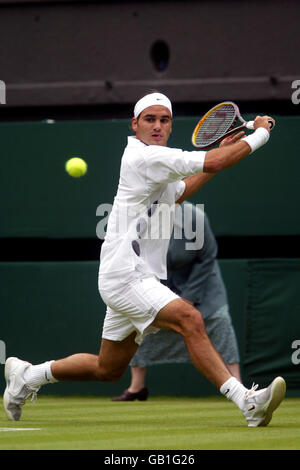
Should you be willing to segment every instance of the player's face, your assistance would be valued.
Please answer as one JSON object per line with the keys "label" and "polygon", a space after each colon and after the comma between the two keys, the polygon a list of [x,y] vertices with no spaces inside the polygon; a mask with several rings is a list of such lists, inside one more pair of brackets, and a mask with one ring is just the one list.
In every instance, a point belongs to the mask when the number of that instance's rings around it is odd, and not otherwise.
{"label": "player's face", "polygon": [[138,118],[132,118],[132,128],[135,133],[137,138],[148,145],[157,145],[166,146],[172,130],[172,118],[169,109],[163,106],[157,105],[149,107],[142,111]]}

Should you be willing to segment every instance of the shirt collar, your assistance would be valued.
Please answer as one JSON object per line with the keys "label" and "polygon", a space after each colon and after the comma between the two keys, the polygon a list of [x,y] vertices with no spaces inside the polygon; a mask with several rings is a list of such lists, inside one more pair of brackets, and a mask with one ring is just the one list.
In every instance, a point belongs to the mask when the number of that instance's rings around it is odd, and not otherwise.
{"label": "shirt collar", "polygon": [[133,147],[143,147],[147,146],[147,145],[143,143],[143,142],[136,138],[136,136],[128,136],[128,146]]}

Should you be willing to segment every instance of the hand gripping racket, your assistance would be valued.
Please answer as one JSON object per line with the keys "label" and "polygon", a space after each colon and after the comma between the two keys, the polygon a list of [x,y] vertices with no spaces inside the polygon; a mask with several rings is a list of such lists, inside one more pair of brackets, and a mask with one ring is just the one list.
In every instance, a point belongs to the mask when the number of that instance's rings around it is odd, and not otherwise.
{"label": "hand gripping racket", "polygon": [[[216,144],[226,137],[244,128],[254,130],[254,121],[245,121],[240,114],[238,106],[234,102],[226,101],[228,102],[223,102],[215,106],[206,113],[197,124],[192,135],[192,144],[199,149],[206,149]],[[238,120],[242,123],[239,127],[234,127]],[[273,126],[273,122],[269,120],[271,130]]]}

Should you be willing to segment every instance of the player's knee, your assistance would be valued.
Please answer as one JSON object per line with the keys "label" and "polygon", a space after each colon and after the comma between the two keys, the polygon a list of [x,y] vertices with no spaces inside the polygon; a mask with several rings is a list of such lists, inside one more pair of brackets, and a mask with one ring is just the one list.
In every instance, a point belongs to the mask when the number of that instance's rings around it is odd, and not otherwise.
{"label": "player's knee", "polygon": [[105,381],[112,382],[116,382],[120,380],[121,379],[123,375],[122,373],[118,373],[110,371],[111,372],[108,372],[104,375],[102,380]]}
{"label": "player's knee", "polygon": [[113,382],[119,381],[122,377],[124,373],[124,370],[117,369],[113,369],[103,366],[99,361],[97,372],[96,371],[98,381]]}
{"label": "player's knee", "polygon": [[190,308],[185,310],[182,314],[181,319],[181,325],[182,335],[186,337],[193,334],[202,335],[206,335],[206,331],[204,322],[202,316],[200,312],[194,308]]}
{"label": "player's knee", "polygon": [[100,369],[97,373],[97,379],[98,381],[113,382],[119,381],[122,377],[123,374],[119,373],[115,371],[111,371]]}

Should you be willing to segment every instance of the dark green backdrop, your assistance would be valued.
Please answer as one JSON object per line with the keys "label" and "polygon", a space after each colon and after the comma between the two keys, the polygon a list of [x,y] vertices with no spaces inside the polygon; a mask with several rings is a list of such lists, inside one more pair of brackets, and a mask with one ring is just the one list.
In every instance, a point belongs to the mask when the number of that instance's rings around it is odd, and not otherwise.
{"label": "dark green backdrop", "polygon": [[[0,186],[1,190],[0,212],[1,216],[0,237],[95,237],[97,224],[96,209],[102,203],[112,203],[118,181],[120,160],[129,132],[129,120],[114,121],[63,122],[48,124],[44,122],[26,123],[0,123],[1,149]],[[300,119],[296,117],[278,117],[270,143],[234,167],[219,174],[194,197],[194,202],[204,203],[216,235],[300,235],[299,210],[299,199],[300,167],[298,135]],[[197,118],[177,118],[169,145],[191,150],[190,136]],[[74,179],[67,175],[64,169],[65,161],[72,156],[82,156],[90,166],[87,175],[81,179]]]}
{"label": "dark green backdrop", "polygon": [[[0,263],[1,334],[1,338],[6,344],[7,356],[14,355],[36,363],[51,359],[55,359],[78,352],[98,353],[105,307],[98,293],[97,286],[98,262],[66,262],[22,263]],[[297,300],[300,281],[300,259],[270,260],[220,260],[221,269],[227,287],[233,322],[237,335],[241,355],[243,380],[250,387],[253,381],[265,386],[276,375],[282,375],[286,378],[290,394],[300,394],[300,382],[299,365],[292,363],[292,342],[299,338],[300,326],[300,308]],[[177,364],[150,367],[148,371],[148,384],[153,394],[170,394],[203,395],[216,393],[215,389],[189,365]],[[129,374],[119,383],[87,383],[61,383],[42,388],[44,393],[77,393],[106,395],[117,393],[128,384]],[[3,389],[4,383],[3,374],[1,374],[0,383]]]}

